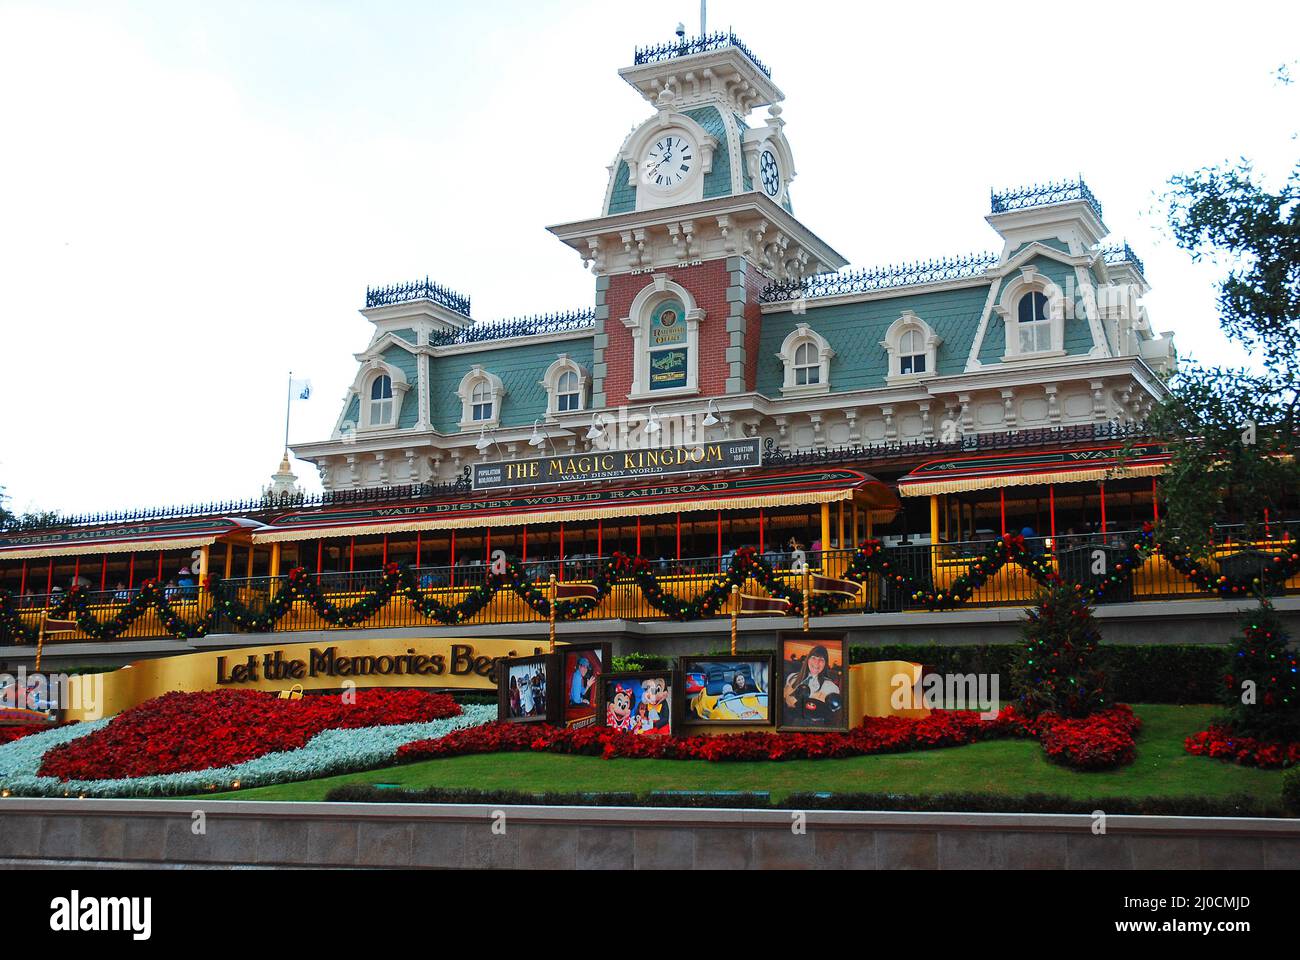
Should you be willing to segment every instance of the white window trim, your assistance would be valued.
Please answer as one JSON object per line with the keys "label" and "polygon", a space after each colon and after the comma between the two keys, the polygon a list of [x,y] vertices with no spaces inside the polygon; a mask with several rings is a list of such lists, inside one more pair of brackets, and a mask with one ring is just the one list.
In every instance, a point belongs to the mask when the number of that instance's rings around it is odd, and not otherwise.
{"label": "white window trim", "polygon": [[[782,362],[784,370],[784,381],[781,389],[782,395],[790,397],[824,395],[831,392],[830,373],[830,361],[836,355],[828,341],[805,322],[800,322],[786,337],[777,356]],[[797,349],[807,342],[815,346],[819,363],[819,383],[800,385],[796,383],[795,357]]]}
{"label": "white window trim", "polygon": [[[632,333],[633,377],[628,396],[629,400],[655,400],[699,394],[698,376],[699,360],[699,326],[705,317],[705,311],[699,307],[689,291],[662,274],[654,275],[653,282],[641,290],[631,304],[628,317],[622,318],[622,324]],[[649,391],[649,367],[648,332],[653,311],[659,304],[671,298],[681,302],[686,311],[687,332],[686,346],[688,360],[687,383],[682,388]]]}
{"label": "white window trim", "polygon": [[[1031,266],[1021,267],[1021,275],[1004,285],[998,302],[994,307],[994,312],[1003,320],[1005,332],[1004,362],[1028,361],[1061,357],[1067,355],[1063,345],[1065,304],[1064,295],[1060,288]],[[1047,297],[1047,318],[1050,323],[1050,349],[1041,351],[1021,352],[1020,347],[1018,306],[1022,296],[1038,291]]]}
{"label": "white window trim", "polygon": [[[568,414],[588,411],[589,401],[590,374],[585,368],[566,354],[560,354],[556,360],[549,366],[540,382],[547,392],[547,404],[546,419],[553,423],[561,413]],[[577,375],[579,404],[576,410],[559,411],[558,406],[560,378],[569,371]]]}
{"label": "white window trim", "polygon": [[[395,429],[401,414],[405,395],[411,386],[402,370],[385,362],[381,359],[375,358],[366,362],[360,370],[352,388],[359,400],[358,421],[357,432],[389,430]],[[371,405],[370,394],[371,386],[377,378],[386,374],[392,382],[393,406],[393,413],[390,421],[385,423],[375,423],[371,421],[370,409]]]}
{"label": "white window trim", "polygon": [[[905,384],[933,378],[937,371],[937,349],[943,342],[943,338],[936,334],[926,321],[910,310],[904,310],[898,319],[891,324],[879,345],[887,351],[889,368],[886,377],[886,383],[890,385]],[[919,373],[905,374],[901,372],[901,342],[904,335],[912,330],[918,332],[922,337],[926,371]]]}
{"label": "white window trim", "polygon": [[[499,377],[484,369],[481,365],[475,364],[463,377],[456,392],[462,403],[462,416],[458,425],[462,432],[467,432],[494,429],[499,426],[502,408],[502,400],[506,393],[503,383]],[[492,397],[493,415],[489,420],[474,420],[472,414],[472,395],[474,388],[481,382],[487,382]]]}

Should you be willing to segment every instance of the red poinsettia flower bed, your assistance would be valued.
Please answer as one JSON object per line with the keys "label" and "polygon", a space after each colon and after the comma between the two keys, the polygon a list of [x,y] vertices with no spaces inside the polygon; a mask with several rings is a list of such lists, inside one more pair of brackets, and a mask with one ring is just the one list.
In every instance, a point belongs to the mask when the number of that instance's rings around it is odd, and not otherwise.
{"label": "red poinsettia flower bed", "polygon": [[273,694],[254,691],[221,690],[212,692],[170,693],[125,711],[97,732],[51,749],[43,759],[39,774],[64,779],[113,779],[202,770],[243,762],[266,754],[299,748],[324,730],[425,722],[459,715],[460,708],[449,695],[412,690],[362,690],[351,704],[338,695],[318,695],[283,701]]}
{"label": "red poinsettia flower bed", "polygon": [[1050,760],[1080,770],[1105,770],[1133,762],[1136,756],[1135,737],[1142,723],[1127,706],[1122,705],[1082,718],[1063,718],[1050,714],[1040,716],[1036,725],[1038,738]]}
{"label": "red poinsettia flower bed", "polygon": [[847,733],[782,733],[752,732],[726,736],[639,736],[602,727],[569,729],[547,726],[496,723],[455,731],[439,739],[413,742],[398,749],[399,759],[411,760],[479,753],[522,751],[549,752],[618,758],[691,759],[714,761],[746,761],[833,758],[965,744],[999,733],[993,723],[982,723],[976,714],[938,711],[926,719],[915,720],[893,717],[868,719],[859,727]]}
{"label": "red poinsettia flower bed", "polygon": [[1141,724],[1128,707],[1119,707],[1080,721],[1044,716],[1035,723],[1006,708],[995,720],[985,721],[972,712],[936,711],[922,720],[897,717],[869,718],[848,733],[779,733],[753,732],[727,736],[643,737],[600,727],[573,729],[499,722],[456,731],[438,739],[415,742],[399,747],[398,760],[411,761],[481,753],[534,751],[595,756],[606,758],[683,759],[715,761],[748,761],[838,758],[955,746],[1008,736],[1041,737],[1052,760],[1085,769],[1104,769],[1132,761],[1134,754],[1133,735]]}
{"label": "red poinsettia flower bed", "polygon": [[21,724],[23,725],[0,726],[0,746],[37,733],[44,732],[62,725],[60,724]]}
{"label": "red poinsettia flower bed", "polygon": [[1234,762],[1243,765],[1272,769],[1285,768],[1300,764],[1300,742],[1272,741],[1236,735],[1229,726],[1214,723],[1206,730],[1185,738],[1185,749],[1189,754]]}

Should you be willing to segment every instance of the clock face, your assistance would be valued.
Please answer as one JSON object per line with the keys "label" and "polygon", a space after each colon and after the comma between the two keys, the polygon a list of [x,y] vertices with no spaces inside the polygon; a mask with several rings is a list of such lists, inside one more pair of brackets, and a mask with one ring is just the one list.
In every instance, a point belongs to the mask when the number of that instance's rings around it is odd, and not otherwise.
{"label": "clock face", "polygon": [[656,141],[650,148],[642,165],[642,181],[656,189],[671,190],[682,184],[694,171],[696,163],[696,152],[692,144],[680,134],[667,134]]}
{"label": "clock face", "polygon": [[763,189],[768,196],[775,198],[780,193],[780,176],[777,161],[773,153],[769,150],[764,150],[760,159],[760,173]]}

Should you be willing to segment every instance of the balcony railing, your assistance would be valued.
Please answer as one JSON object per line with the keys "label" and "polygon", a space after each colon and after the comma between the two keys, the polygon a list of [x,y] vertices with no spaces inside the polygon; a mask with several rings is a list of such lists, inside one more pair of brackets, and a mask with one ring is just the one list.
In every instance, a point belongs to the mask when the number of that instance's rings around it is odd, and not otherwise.
{"label": "balcony railing", "polygon": [[[868,576],[857,596],[837,605],[836,614],[924,611],[924,604],[913,599],[914,591],[946,591],[988,552],[994,538],[934,545],[885,538],[891,567],[910,578],[904,587],[874,574]],[[1111,533],[1029,538],[1027,550],[1044,557],[1066,581],[1087,586],[1099,584],[1113,564],[1137,537],[1137,530]],[[1245,540],[1238,529],[1226,528],[1217,533],[1212,563],[1219,571],[1235,577],[1263,576],[1274,553],[1294,549],[1300,524],[1271,524],[1266,540]],[[286,576],[231,579],[220,582],[212,591],[191,587],[172,587],[167,599],[186,622],[198,622],[218,599],[233,598],[244,608],[260,614],[287,585]],[[1116,587],[1107,589],[1103,603],[1214,598],[1185,577],[1159,554],[1152,554]],[[691,558],[647,558],[662,590],[687,601],[706,593],[730,564],[731,554]],[[452,606],[489,580],[488,567],[481,563],[460,563],[454,566],[421,566],[414,571],[423,596]],[[976,589],[968,601],[956,607],[1020,607],[1030,604],[1041,587],[1023,567],[1009,563]],[[649,603],[637,582],[621,579],[585,620],[663,620],[667,615]],[[331,602],[344,606],[373,592],[384,578],[381,569],[310,574]],[[510,589],[500,589],[486,606],[463,620],[462,624],[514,624],[545,621],[545,617]],[[558,560],[530,560],[522,564],[528,576],[543,587],[554,574],[563,583],[590,582],[603,561],[591,555]],[[431,627],[439,624],[420,613],[406,596],[397,595],[357,628]],[[349,629],[328,624],[305,602],[297,602],[275,628],[275,632]],[[807,553],[813,572],[842,577],[852,562],[854,550],[834,549]],[[108,620],[130,599],[133,591],[122,589],[91,594],[91,613],[101,622]],[[19,597],[17,614],[26,623],[35,627],[47,607],[56,606],[62,594]],[[790,571],[791,555],[770,549],[762,554],[780,580],[796,593],[802,589],[802,575]],[[168,635],[155,611],[136,620],[118,639],[160,638]],[[1266,580],[1272,593],[1300,594],[1300,574],[1281,584]],[[238,633],[238,626],[218,616],[213,633]],[[763,595],[765,590],[751,577],[742,588],[748,594]],[[56,641],[92,639],[79,634]]]}
{"label": "balcony railing", "polygon": [[639,66],[721,49],[731,47],[739,51],[767,77],[771,79],[771,70],[753,54],[747,46],[731,31],[714,33],[695,38],[683,38],[675,42],[669,42],[644,48],[637,48],[634,53],[634,65]]}
{"label": "balcony railing", "polygon": [[995,214],[1079,200],[1087,202],[1100,220],[1103,216],[1102,206],[1081,177],[1076,180],[1045,183],[1011,188],[999,191],[991,191],[991,213]]}

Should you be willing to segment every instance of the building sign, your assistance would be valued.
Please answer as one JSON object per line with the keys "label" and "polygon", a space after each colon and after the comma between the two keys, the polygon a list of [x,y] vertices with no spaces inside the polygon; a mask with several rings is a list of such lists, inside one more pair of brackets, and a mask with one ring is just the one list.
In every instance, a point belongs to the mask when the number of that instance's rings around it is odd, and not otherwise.
{"label": "building sign", "polygon": [[683,348],[651,352],[649,363],[649,386],[651,390],[659,390],[684,387],[688,386],[688,350]]}
{"label": "building sign", "polygon": [[675,474],[751,468],[761,466],[761,442],[758,437],[663,448],[602,451],[525,460],[473,465],[473,487],[478,490],[652,477]]}
{"label": "building sign", "polygon": [[651,320],[649,345],[651,349],[677,345],[686,343],[687,333],[687,326],[682,305],[673,299],[659,306],[652,315]]}
{"label": "building sign", "polygon": [[147,659],[108,673],[94,675],[95,682],[101,684],[99,694],[83,707],[72,704],[64,711],[64,720],[89,721],[114,715],[170,691],[202,691],[238,688],[276,693],[289,690],[332,691],[351,688],[414,688],[440,690],[452,689],[496,691],[495,665],[498,658],[524,656],[541,650],[528,640],[407,637],[393,638],[348,639],[342,642],[320,641],[212,651]]}
{"label": "building sign", "polygon": [[479,522],[509,524],[517,517],[525,521],[555,511],[616,508],[630,516],[642,505],[672,503],[687,512],[703,501],[713,508],[725,508],[722,502],[732,498],[787,497],[856,488],[871,479],[865,473],[847,468],[809,468],[775,475],[744,475],[727,478],[686,479],[652,486],[599,486],[585,490],[508,493],[490,497],[299,512],[282,515],[258,536],[304,539],[307,534],[328,537],[341,530],[358,533],[392,524],[418,524],[420,529],[437,529]]}
{"label": "building sign", "polygon": [[0,550],[7,549],[85,544],[90,545],[113,541],[156,541],[207,536],[216,537],[239,529],[242,525],[228,518],[212,517],[151,521],[107,527],[20,531],[7,531],[0,539]]}

